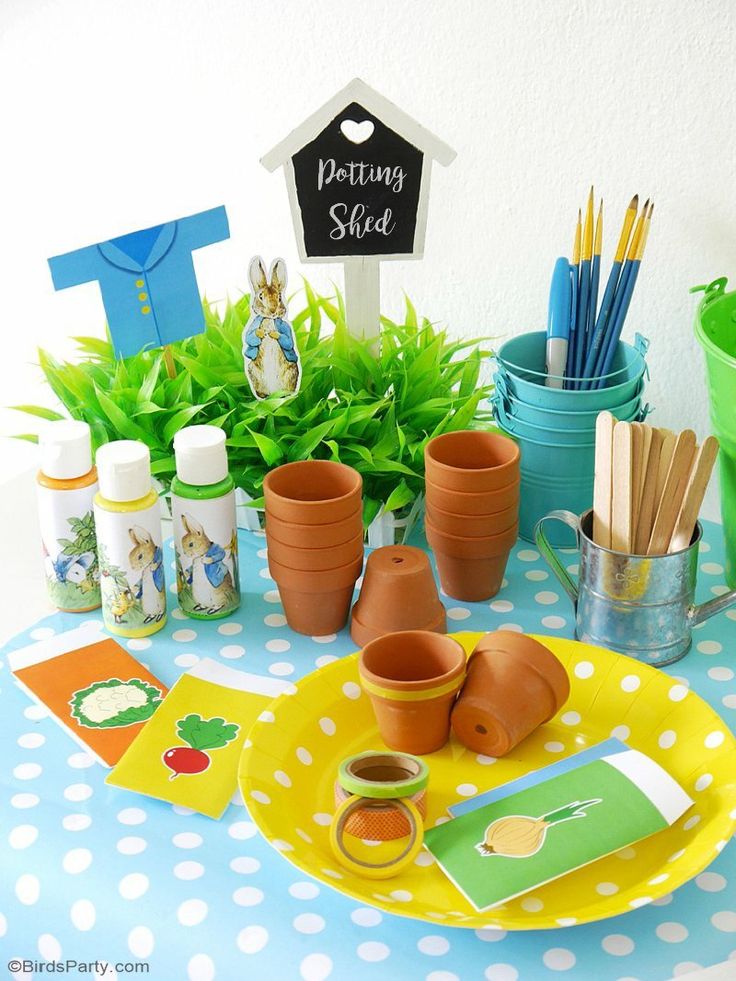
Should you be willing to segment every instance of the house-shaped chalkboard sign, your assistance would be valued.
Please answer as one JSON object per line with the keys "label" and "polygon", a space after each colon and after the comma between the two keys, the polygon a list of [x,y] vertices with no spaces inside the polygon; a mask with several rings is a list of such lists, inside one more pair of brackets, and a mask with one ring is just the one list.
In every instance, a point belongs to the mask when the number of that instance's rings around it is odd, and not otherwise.
{"label": "house-shaped chalkboard sign", "polygon": [[423,255],[432,160],[448,165],[456,156],[453,150],[357,77],[261,159],[270,172],[284,165],[301,261],[340,261],[361,257],[376,259],[419,258]]}

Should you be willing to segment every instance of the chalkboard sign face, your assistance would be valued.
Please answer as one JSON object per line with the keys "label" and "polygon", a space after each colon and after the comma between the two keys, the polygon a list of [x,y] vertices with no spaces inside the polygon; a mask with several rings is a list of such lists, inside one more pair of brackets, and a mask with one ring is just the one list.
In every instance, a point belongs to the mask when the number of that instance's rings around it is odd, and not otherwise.
{"label": "chalkboard sign face", "polygon": [[423,153],[355,101],[334,117],[318,136],[295,153],[292,159],[298,205],[301,216],[306,258],[320,258],[358,256],[407,256],[414,255],[423,161]]}

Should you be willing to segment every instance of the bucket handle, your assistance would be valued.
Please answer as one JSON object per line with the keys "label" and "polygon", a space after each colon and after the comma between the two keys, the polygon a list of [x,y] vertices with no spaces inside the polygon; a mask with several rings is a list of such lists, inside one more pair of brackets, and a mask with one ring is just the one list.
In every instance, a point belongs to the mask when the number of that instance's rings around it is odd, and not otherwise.
{"label": "bucket handle", "polygon": [[689,291],[691,294],[702,291],[705,294],[702,301],[702,307],[705,307],[715,300],[719,298],[725,293],[725,289],[728,281],[726,277],[719,277],[710,283],[691,287]]}
{"label": "bucket handle", "polygon": [[736,603],[736,590],[732,590],[726,593],[700,605],[690,607],[687,612],[687,620],[690,627],[696,626],[713,616],[725,610]]}
{"label": "bucket handle", "polygon": [[568,510],[555,510],[550,512],[538,521],[535,527],[534,536],[537,547],[543,557],[571,600],[575,609],[577,608],[578,595],[579,591],[577,582],[573,580],[560,561],[546,536],[544,529],[544,523],[549,520],[557,520],[567,525],[576,533],[576,546],[579,550],[581,529],[579,517]]}
{"label": "bucket handle", "polygon": [[514,427],[513,420],[508,413],[508,407],[505,401],[502,397],[496,397],[491,400],[491,404],[497,419],[503,429],[516,436],[516,430]]}

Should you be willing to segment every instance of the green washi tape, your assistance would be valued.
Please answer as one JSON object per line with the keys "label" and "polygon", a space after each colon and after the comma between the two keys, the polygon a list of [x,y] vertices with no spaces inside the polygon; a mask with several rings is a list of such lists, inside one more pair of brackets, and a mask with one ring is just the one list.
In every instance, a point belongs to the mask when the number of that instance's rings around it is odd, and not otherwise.
{"label": "green washi tape", "polygon": [[343,789],[352,795],[369,799],[399,799],[413,796],[427,787],[429,776],[429,769],[426,763],[418,757],[408,754],[372,751],[368,751],[346,758],[340,765],[338,772],[338,782]]}

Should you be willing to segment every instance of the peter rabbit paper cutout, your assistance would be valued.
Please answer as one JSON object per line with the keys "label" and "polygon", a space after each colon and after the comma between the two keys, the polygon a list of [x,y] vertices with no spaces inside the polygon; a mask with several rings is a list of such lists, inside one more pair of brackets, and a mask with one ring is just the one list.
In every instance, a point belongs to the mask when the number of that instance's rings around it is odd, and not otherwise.
{"label": "peter rabbit paper cutout", "polygon": [[292,327],[287,318],[287,310],[284,294],[287,282],[286,264],[282,258],[274,259],[267,277],[262,257],[256,256],[251,260],[249,271],[251,286],[251,318],[243,333],[243,350],[245,370],[252,393],[259,401],[275,394],[291,395],[298,392],[301,379],[301,362]]}
{"label": "peter rabbit paper cutout", "polygon": [[197,618],[223,616],[237,608],[240,598],[238,582],[237,543],[237,532],[230,518],[229,509],[218,508],[219,501],[196,502],[202,520],[198,520],[190,510],[179,513],[175,510],[174,517],[178,596],[179,605],[184,612]]}
{"label": "peter rabbit paper cutout", "polygon": [[48,259],[55,290],[59,290],[93,281],[99,281],[111,339],[117,356],[122,358],[130,357],[144,348],[159,347],[202,332],[205,324],[192,257],[192,251],[229,239],[229,225],[224,205],[209,210],[137,231]]}

